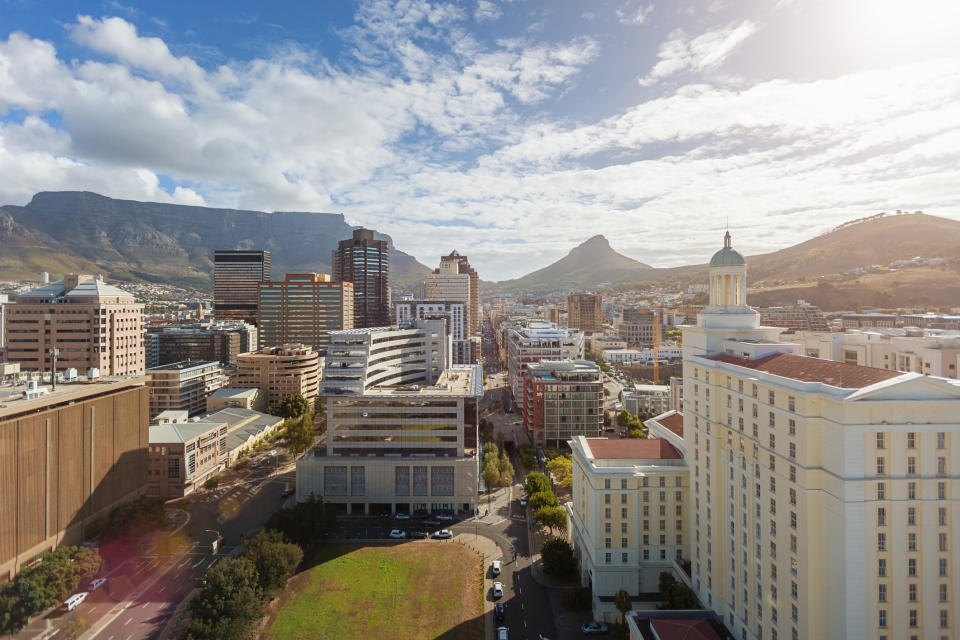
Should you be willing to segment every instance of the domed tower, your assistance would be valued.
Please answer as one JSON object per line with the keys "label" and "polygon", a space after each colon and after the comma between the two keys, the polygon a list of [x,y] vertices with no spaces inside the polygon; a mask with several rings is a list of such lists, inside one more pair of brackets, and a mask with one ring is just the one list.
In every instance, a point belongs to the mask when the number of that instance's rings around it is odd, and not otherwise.
{"label": "domed tower", "polygon": [[710,262],[710,273],[709,277],[710,297],[708,310],[712,312],[741,313],[752,311],[746,304],[746,282],[747,266],[744,257],[732,247],[731,235],[728,230],[725,234],[723,248],[715,253]]}

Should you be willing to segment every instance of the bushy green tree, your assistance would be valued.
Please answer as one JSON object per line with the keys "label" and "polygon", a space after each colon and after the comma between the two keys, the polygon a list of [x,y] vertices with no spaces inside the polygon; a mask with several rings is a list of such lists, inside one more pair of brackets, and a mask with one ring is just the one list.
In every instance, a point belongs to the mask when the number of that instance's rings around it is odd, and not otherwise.
{"label": "bushy green tree", "polygon": [[303,552],[299,546],[289,542],[283,533],[275,530],[264,529],[248,544],[244,557],[250,560],[256,568],[259,578],[259,586],[264,594],[271,594],[283,588],[302,560]]}
{"label": "bushy green tree", "polygon": [[285,419],[283,430],[285,443],[288,450],[294,457],[299,455],[305,451],[313,445],[315,440],[315,427],[312,414],[308,412],[299,416]]}
{"label": "bushy green tree", "polygon": [[658,585],[661,597],[665,602],[665,608],[672,609],[695,609],[700,607],[698,600],[692,590],[684,583],[677,580],[670,572],[660,572]]}
{"label": "bushy green tree", "polygon": [[576,560],[571,546],[567,541],[557,538],[549,538],[543,542],[541,549],[541,556],[544,570],[548,575],[559,578],[564,578],[572,574],[576,569]]}
{"label": "bushy green tree", "polygon": [[625,614],[632,609],[632,602],[629,594],[625,589],[621,589],[614,595],[614,605],[621,614],[621,624],[625,622]]}
{"label": "bushy green tree", "polygon": [[566,531],[566,512],[561,506],[547,506],[539,509],[535,512],[534,519],[541,525],[549,528],[552,536],[554,528],[562,531]]}
{"label": "bushy green tree", "polygon": [[531,507],[535,511],[545,507],[557,506],[559,503],[557,496],[551,491],[541,491],[530,495],[528,502]]}
{"label": "bushy green tree", "polygon": [[500,477],[500,472],[498,466],[491,462],[487,462],[483,468],[483,478],[485,486],[488,492],[492,491],[498,484]]}
{"label": "bushy green tree", "polygon": [[307,500],[297,503],[294,507],[282,509],[273,513],[265,524],[265,528],[280,531],[291,541],[305,548],[310,548],[323,538],[334,532],[337,526],[335,510],[329,505],[311,495]]}
{"label": "bushy green tree", "polygon": [[[233,625],[234,621],[239,622],[241,627],[247,626],[261,615],[263,593],[260,585],[258,572],[253,562],[244,557],[226,559],[205,573],[206,584],[190,603],[190,607],[194,620],[203,626],[195,629],[188,628],[188,634],[201,628],[205,631],[210,630],[208,625],[232,627],[234,631],[239,630]],[[191,637],[201,638],[206,636],[195,634]],[[238,637],[245,637],[249,634],[243,634]]]}
{"label": "bushy green tree", "polygon": [[572,487],[572,458],[566,455],[562,455],[550,460],[547,465],[548,470],[553,476],[557,483],[569,489]]}
{"label": "bushy green tree", "polygon": [[526,475],[526,486],[525,486],[527,494],[532,496],[534,494],[543,491],[552,491],[551,483],[545,474],[538,472],[532,472]]}
{"label": "bushy green tree", "polygon": [[279,409],[280,415],[286,418],[292,418],[301,416],[308,413],[310,410],[309,402],[299,393],[286,395],[281,402]]}

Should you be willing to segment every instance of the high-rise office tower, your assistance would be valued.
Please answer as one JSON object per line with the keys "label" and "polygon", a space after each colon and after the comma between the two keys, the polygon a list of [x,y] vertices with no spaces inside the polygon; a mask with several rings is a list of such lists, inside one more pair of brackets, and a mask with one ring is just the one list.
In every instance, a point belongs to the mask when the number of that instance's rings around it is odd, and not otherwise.
{"label": "high-rise office tower", "polygon": [[599,294],[583,293],[569,294],[567,301],[568,309],[568,327],[579,329],[586,334],[591,334],[601,332],[603,327],[602,298]]}
{"label": "high-rise office tower", "polygon": [[387,242],[383,240],[374,240],[374,231],[366,229],[355,229],[351,239],[341,240],[337,249],[332,252],[333,280],[353,283],[353,327],[360,328],[388,326],[390,322],[389,249]]}
{"label": "high-rise office tower", "polygon": [[456,263],[458,266],[458,273],[469,275],[469,299],[470,305],[469,314],[470,318],[469,329],[469,335],[475,334],[479,328],[481,317],[481,306],[479,296],[479,277],[475,269],[470,266],[467,256],[461,255],[455,250],[448,255],[441,257],[441,267],[434,271],[434,273],[440,273],[444,263]]}
{"label": "high-rise office tower", "polygon": [[353,284],[349,282],[333,282],[327,274],[308,273],[304,274],[286,274],[284,281],[259,282],[258,337],[260,349],[292,343],[301,343],[319,350],[329,344],[329,332],[353,328],[354,317],[353,308],[354,301]]}
{"label": "high-rise office tower", "polygon": [[439,300],[454,301],[462,303],[465,309],[463,334],[457,339],[465,339],[475,334],[478,323],[475,317],[477,311],[471,293],[473,287],[471,275],[462,269],[466,268],[457,261],[442,259],[439,267],[425,278],[423,285],[423,298],[428,301]]}
{"label": "high-rise office tower", "polygon": [[253,324],[257,323],[258,283],[270,280],[270,252],[259,250],[216,250],[214,257],[214,273],[215,301],[214,314],[215,320],[241,320]]}

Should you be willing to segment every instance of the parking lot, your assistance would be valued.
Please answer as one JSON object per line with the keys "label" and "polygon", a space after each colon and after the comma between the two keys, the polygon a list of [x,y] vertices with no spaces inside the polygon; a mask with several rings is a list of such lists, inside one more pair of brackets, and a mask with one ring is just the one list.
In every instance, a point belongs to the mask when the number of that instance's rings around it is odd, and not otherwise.
{"label": "parking lot", "polygon": [[450,529],[467,518],[460,516],[439,516],[447,519],[437,519],[438,516],[412,516],[408,519],[400,519],[390,516],[338,516],[339,531],[338,537],[349,539],[389,539],[391,530],[397,529],[405,532],[408,540],[412,537],[415,532],[422,532],[430,534],[442,529]]}

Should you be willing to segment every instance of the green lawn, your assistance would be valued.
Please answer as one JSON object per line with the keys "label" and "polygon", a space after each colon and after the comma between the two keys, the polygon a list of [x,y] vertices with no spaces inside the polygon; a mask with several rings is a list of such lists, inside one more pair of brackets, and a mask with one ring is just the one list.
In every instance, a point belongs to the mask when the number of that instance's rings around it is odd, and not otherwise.
{"label": "green lawn", "polygon": [[435,541],[416,541],[390,545],[332,545],[324,547],[311,561],[312,567],[291,579],[267,625],[263,637],[278,640],[304,640],[361,638],[482,640],[482,561],[475,552],[458,544]]}

